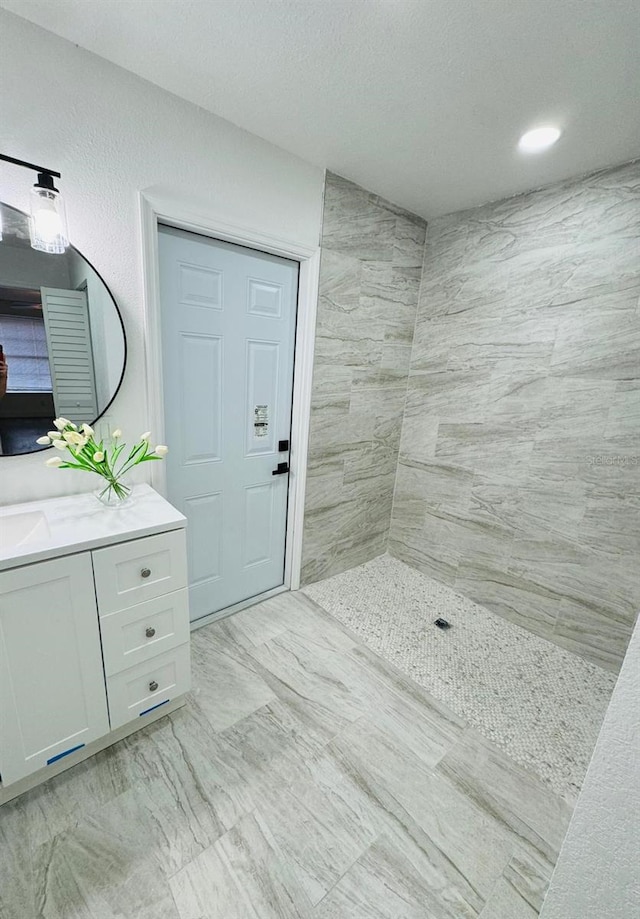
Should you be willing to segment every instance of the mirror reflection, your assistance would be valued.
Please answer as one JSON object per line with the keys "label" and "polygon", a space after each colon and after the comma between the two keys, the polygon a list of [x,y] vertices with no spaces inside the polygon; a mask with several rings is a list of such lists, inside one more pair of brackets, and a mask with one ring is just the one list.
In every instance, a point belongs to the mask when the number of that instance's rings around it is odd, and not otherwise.
{"label": "mirror reflection", "polygon": [[124,371],[126,349],[122,320],[111,293],[91,264],[72,246],[63,254],[48,254],[31,249],[27,214],[0,203],[3,230],[0,245],[0,455],[22,454],[44,449],[35,443],[36,439],[52,428],[53,419],[62,415],[78,423],[93,424],[106,409],[116,394]]}

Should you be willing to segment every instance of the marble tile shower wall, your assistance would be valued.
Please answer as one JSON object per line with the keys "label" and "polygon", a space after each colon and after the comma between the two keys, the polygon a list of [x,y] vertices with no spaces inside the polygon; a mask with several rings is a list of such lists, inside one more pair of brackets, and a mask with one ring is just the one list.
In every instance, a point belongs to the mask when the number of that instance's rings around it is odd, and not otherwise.
{"label": "marble tile shower wall", "polygon": [[387,547],[403,413],[424,250],[426,222],[330,172],[326,178],[312,404],[304,537],[302,580],[304,584],[339,573],[385,552]]}
{"label": "marble tile shower wall", "polygon": [[389,547],[392,554],[512,621],[609,669],[618,669],[628,642],[640,599],[639,571],[640,465],[640,161],[636,163],[433,221],[429,226],[403,428]]}

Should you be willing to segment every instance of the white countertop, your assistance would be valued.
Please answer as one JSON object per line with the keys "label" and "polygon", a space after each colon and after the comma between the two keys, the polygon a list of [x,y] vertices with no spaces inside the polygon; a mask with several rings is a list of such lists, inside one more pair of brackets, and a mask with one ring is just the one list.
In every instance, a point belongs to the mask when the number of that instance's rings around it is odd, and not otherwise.
{"label": "white countertop", "polygon": [[84,494],[8,506],[0,507],[0,530],[5,519],[18,514],[41,512],[45,517],[49,533],[6,548],[0,542],[0,571],[18,566],[101,547],[115,543],[185,527],[187,519],[148,485],[134,486],[131,501],[120,508],[104,508],[93,494]]}

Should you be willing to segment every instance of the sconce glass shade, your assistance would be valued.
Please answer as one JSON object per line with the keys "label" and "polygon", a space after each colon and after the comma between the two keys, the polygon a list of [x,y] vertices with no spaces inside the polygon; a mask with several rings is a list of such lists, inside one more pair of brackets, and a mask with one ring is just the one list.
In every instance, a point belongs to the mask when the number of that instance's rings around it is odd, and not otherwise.
{"label": "sconce glass shade", "polygon": [[39,174],[37,184],[31,189],[30,198],[31,211],[30,228],[31,245],[33,249],[53,254],[60,254],[64,253],[69,244],[64,202],[58,190],[54,188],[52,176],[44,174]]}

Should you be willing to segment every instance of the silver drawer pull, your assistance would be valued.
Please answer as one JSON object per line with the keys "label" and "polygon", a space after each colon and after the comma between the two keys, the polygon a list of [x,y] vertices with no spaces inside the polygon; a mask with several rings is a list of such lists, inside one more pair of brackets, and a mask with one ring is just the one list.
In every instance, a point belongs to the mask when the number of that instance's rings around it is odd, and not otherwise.
{"label": "silver drawer pull", "polygon": [[141,570],[141,577],[144,579],[148,578],[151,574],[151,570],[150,569],[146,567]]}
{"label": "silver drawer pull", "polygon": [[153,692],[154,692],[158,689],[158,685],[157,681],[153,680],[149,683],[149,690]]}
{"label": "silver drawer pull", "polygon": [[146,638],[153,638],[156,632],[155,628],[151,627],[147,627],[145,631]]}

